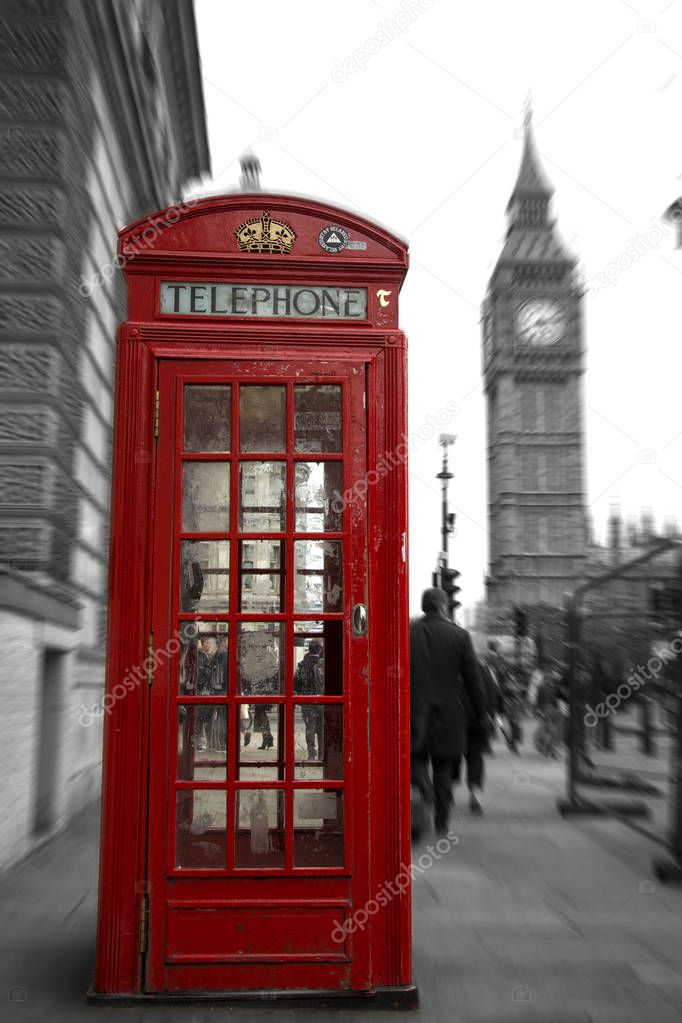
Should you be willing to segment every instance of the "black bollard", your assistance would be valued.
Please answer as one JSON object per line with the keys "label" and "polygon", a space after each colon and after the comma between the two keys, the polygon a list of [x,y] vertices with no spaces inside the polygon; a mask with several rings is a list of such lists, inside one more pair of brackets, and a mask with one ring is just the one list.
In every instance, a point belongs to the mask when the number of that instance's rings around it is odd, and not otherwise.
{"label": "black bollard", "polygon": [[652,736],[651,723],[651,716],[649,699],[645,695],[641,701],[641,730],[640,734],[641,746],[641,752],[647,756],[654,756],[656,751]]}

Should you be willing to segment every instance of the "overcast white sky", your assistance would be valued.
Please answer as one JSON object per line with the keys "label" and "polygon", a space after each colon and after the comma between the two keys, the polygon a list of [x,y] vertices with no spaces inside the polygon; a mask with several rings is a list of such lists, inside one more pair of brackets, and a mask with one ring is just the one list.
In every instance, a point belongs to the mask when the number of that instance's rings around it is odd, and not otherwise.
{"label": "overcast white sky", "polygon": [[[235,187],[239,155],[250,146],[262,160],[264,190],[306,193],[370,216],[410,240],[411,268],[401,295],[401,322],[410,339],[410,431],[453,398],[459,405],[451,498],[459,517],[451,561],[461,569],[464,606],[482,596],[487,554],[485,421],[480,366],[479,306],[505,231],[504,211],[521,159],[520,125],[527,93],[532,92],[537,145],[547,174],[555,188],[554,213],[590,282],[609,268],[614,283],[592,287],[585,301],[588,355],[585,384],[588,500],[598,536],[603,535],[610,504],[618,500],[626,514],[651,505],[660,524],[665,515],[682,516],[681,315],[682,253],[675,250],[672,229],[658,222],[662,213],[682,191],[682,0],[541,2],[409,0],[252,0],[242,4],[196,0],[214,178],[211,192]],[[411,608],[416,611],[422,587],[428,585],[439,543],[438,446],[424,445],[411,463]],[[633,260],[627,249],[638,235],[647,251]]]}

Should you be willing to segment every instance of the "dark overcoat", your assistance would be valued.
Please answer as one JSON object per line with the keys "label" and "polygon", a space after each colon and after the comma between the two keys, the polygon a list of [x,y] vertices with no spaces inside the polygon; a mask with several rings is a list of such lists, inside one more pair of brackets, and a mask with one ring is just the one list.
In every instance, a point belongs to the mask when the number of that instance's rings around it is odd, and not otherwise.
{"label": "dark overcoat", "polygon": [[427,754],[436,759],[454,759],[464,751],[468,718],[478,723],[482,719],[484,706],[477,662],[469,633],[435,610],[410,624],[411,742],[413,755]]}

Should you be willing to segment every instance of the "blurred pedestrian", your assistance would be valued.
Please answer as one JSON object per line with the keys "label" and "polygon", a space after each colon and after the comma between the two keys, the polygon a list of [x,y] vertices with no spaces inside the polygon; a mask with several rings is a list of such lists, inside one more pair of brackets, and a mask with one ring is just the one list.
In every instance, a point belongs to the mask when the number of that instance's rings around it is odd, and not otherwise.
{"label": "blurred pedestrian", "polygon": [[462,780],[462,760],[466,765],[466,783],[469,794],[469,808],[473,815],[482,815],[483,809],[479,796],[483,793],[485,777],[484,754],[492,754],[490,740],[495,728],[494,724],[495,716],[501,706],[501,694],[492,673],[483,659],[479,659],[478,664],[483,710],[482,718],[478,721],[467,702],[467,722],[465,750],[456,758],[453,767],[453,780],[457,783]]}
{"label": "blurred pedestrian", "polygon": [[558,754],[557,748],[562,739],[563,718],[559,703],[558,679],[550,672],[545,672],[543,679],[537,690],[535,705],[536,716],[539,723],[533,739],[535,746],[542,755],[548,758],[556,758]]}
{"label": "blurred pedestrian", "polygon": [[455,763],[465,748],[467,727],[467,700],[471,724],[484,732],[484,707],[477,663],[469,633],[447,618],[447,597],[441,589],[432,588],[424,591],[422,598],[423,617],[413,622],[410,629],[411,731],[412,785],[427,805],[433,805],[435,829],[439,833],[446,833],[452,802],[452,778]]}
{"label": "blurred pedestrian", "polygon": [[505,664],[504,669],[499,675],[499,679],[503,708],[502,715],[505,723],[501,730],[510,751],[515,754],[520,754],[519,744],[523,742],[523,734],[520,721],[523,712],[524,702],[522,680],[519,676],[515,667],[510,664]]}

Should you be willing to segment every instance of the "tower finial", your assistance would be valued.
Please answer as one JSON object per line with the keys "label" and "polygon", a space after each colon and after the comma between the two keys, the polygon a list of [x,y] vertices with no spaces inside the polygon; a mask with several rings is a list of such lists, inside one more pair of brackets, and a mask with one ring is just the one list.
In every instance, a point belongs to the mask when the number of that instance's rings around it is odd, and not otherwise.
{"label": "tower finial", "polygon": [[552,194],[552,189],[540,165],[533,132],[531,94],[529,93],[524,104],[523,129],[523,151],[517,179],[507,209],[511,208],[515,200],[525,197],[549,200]]}
{"label": "tower finial", "polygon": [[240,158],[241,176],[239,182],[239,186],[242,191],[251,192],[257,192],[262,191],[260,181],[261,165],[257,156],[250,152],[245,152]]}

